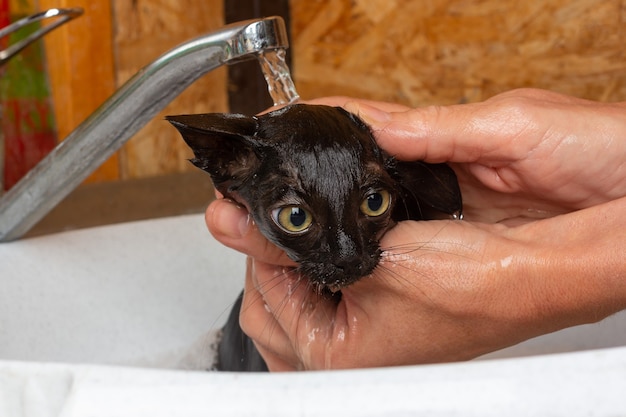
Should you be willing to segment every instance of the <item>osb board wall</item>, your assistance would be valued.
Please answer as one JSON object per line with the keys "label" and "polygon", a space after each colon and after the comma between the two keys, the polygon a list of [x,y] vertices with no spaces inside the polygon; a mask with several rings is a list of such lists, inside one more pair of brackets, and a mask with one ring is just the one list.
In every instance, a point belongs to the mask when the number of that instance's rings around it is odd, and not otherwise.
{"label": "osb board wall", "polygon": [[[592,99],[615,101],[626,99],[626,0],[546,0],[539,2],[520,2],[487,0],[291,0],[291,53],[297,88],[303,98],[340,94],[398,102],[411,105],[446,104],[483,100],[499,92],[518,87],[546,88]],[[56,78],[51,73],[59,133],[62,138],[135,72],[175,45],[223,25],[223,0],[196,1],[192,0],[39,0],[40,8],[78,5],[87,9],[84,16],[60,29],[61,41],[47,43],[48,63],[53,73],[52,57],[65,59],[65,67]],[[122,179],[151,176],[192,169],[186,161],[189,153],[174,131],[162,119],[165,114],[217,111],[227,111],[226,71],[220,69],[199,80],[123,147],[118,156],[100,170],[97,179]],[[57,100],[55,91],[65,91],[65,101]]]}
{"label": "osb board wall", "polygon": [[482,100],[503,91],[519,87],[535,87],[549,89],[596,100],[622,101],[626,99],[626,0],[552,0],[519,2],[496,0],[291,0],[293,70],[300,95],[305,98],[339,94],[398,102],[411,105],[448,104]]}
{"label": "osb board wall", "polygon": [[[223,26],[223,0],[207,0],[201,2],[190,0],[39,0],[40,8],[81,6],[85,9],[84,15],[47,37],[46,46],[51,84],[54,96],[56,120],[60,138],[64,138],[126,81],[139,70],[176,45]],[[190,154],[177,132],[162,118],[167,114],[220,111],[227,111],[226,70],[218,69],[198,80],[141,130],[130,139],[116,155],[104,164],[90,179],[94,181],[139,178],[191,170],[188,160]]]}
{"label": "osb board wall", "polygon": [[[102,0],[39,0],[40,9],[80,7],[84,10],[84,14],[52,32],[44,37],[46,53],[47,73],[51,87],[57,135],[58,140],[63,140],[104,101],[116,90],[113,55],[111,9],[109,2]],[[119,178],[119,162],[116,154],[107,161],[92,174],[89,180],[94,181]]]}
{"label": "osb board wall", "polygon": [[[114,39],[115,49],[117,53],[117,84],[120,85],[146,65],[168,50],[179,44],[223,26],[223,0],[198,1],[194,0],[113,0],[114,20],[116,27]],[[219,68],[198,80],[128,142],[120,154],[121,161],[120,165],[122,178],[136,178],[194,169],[187,160],[192,155],[178,134],[163,118],[168,114],[215,112],[227,112],[227,85],[225,68]]]}

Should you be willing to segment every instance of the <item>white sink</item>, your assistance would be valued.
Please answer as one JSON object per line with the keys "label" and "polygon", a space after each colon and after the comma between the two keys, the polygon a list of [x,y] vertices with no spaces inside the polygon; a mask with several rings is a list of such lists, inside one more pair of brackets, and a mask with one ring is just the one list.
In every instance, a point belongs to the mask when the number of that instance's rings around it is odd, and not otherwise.
{"label": "white sink", "polygon": [[250,375],[204,372],[213,357],[206,340],[222,325],[243,283],[244,257],[216,243],[205,229],[203,215],[191,215],[80,230],[0,244],[0,417],[96,416],[315,415],[407,415],[417,413],[430,416],[493,415],[626,415],[626,314],[619,314],[595,325],[581,326],[535,339],[487,356],[491,359],[463,363],[368,370]]}

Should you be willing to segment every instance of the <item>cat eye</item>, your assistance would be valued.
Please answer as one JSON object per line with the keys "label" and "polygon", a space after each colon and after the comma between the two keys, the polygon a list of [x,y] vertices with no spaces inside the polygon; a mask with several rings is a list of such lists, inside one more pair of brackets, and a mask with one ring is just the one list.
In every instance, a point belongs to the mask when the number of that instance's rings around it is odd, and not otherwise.
{"label": "cat eye", "polygon": [[291,233],[298,233],[306,231],[312,223],[312,216],[308,211],[298,206],[286,206],[272,210],[272,217],[276,224],[284,230]]}
{"label": "cat eye", "polygon": [[390,205],[391,201],[390,195],[388,191],[384,190],[378,190],[367,195],[361,204],[360,209],[362,213],[368,216],[372,217],[376,217],[381,215],[385,213],[388,209]]}

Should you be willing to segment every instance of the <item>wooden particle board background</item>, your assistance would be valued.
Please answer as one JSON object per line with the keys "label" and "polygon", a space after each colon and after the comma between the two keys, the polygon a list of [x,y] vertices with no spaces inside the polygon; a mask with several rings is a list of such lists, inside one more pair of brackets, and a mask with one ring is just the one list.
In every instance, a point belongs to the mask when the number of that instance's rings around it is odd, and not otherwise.
{"label": "wooden particle board background", "polygon": [[[223,0],[194,1],[190,0],[64,0],[60,1],[40,0],[40,8],[80,6],[85,9],[84,15],[45,37],[49,71],[54,98],[59,138],[64,138],[114,92],[119,87],[141,69],[175,46],[193,38],[220,28],[223,24]],[[166,114],[227,111],[227,85],[225,68],[221,68],[208,74],[196,82],[134,136],[119,152],[92,175],[89,181],[128,180],[184,172],[192,169],[186,160],[191,156],[186,146],[164,120]]]}
{"label": "wooden particle board background", "polygon": [[309,97],[339,94],[398,102],[415,106],[434,104],[450,104],[483,100],[500,92],[519,87],[545,88],[595,100],[626,101],[626,2],[622,0],[550,0],[530,2],[518,2],[495,0],[339,0],[317,1],[291,0],[294,71],[300,96]]}

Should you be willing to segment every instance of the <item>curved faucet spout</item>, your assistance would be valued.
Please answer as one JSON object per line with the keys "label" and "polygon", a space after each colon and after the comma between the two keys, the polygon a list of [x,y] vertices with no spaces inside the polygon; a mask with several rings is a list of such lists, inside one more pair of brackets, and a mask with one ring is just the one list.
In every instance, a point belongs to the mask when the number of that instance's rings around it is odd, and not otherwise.
{"label": "curved faucet spout", "polygon": [[284,20],[280,17],[270,17],[265,19],[245,21],[229,25],[216,32],[194,39],[168,52],[140,71],[124,85],[19,182],[0,199],[0,242],[16,239],[25,233],[142,127],[187,87],[204,74],[220,66],[255,57],[265,51],[288,48],[288,43]]}

